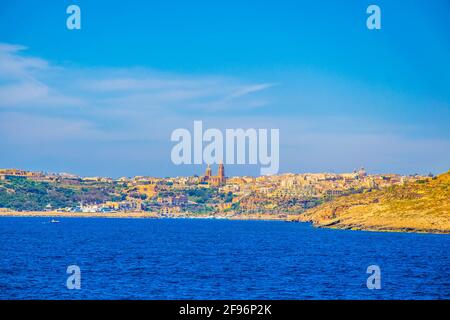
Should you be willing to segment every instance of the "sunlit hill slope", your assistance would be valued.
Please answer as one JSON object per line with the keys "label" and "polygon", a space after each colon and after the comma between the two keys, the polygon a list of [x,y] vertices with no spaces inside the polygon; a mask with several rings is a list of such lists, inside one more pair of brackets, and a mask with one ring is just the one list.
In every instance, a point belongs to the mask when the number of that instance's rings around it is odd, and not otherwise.
{"label": "sunlit hill slope", "polygon": [[450,171],[435,177],[399,186],[393,186],[385,189],[372,191],[364,193],[341,197],[307,211],[294,220],[313,222],[314,226],[347,229],[382,231],[424,232],[441,233],[450,233]]}

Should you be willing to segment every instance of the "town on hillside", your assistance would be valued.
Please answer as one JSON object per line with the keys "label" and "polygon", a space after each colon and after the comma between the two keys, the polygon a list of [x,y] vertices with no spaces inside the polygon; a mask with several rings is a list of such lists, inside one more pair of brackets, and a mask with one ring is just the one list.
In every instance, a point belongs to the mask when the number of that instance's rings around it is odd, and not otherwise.
{"label": "town on hillside", "polygon": [[126,177],[115,179],[103,177],[83,177],[66,173],[49,173],[12,169],[0,169],[0,211],[47,211],[88,213],[103,212],[114,213],[142,211],[152,213],[164,217],[183,217],[196,215],[229,216],[248,214],[261,214],[282,216],[297,214],[337,197],[380,189],[395,185],[399,185],[426,178],[418,175],[380,174],[367,174],[363,168],[350,173],[321,173],[285,174],[255,177],[247,176],[226,177],[224,164],[219,164],[215,175],[209,164],[203,175],[197,176],[165,178],[138,176],[130,178]]}

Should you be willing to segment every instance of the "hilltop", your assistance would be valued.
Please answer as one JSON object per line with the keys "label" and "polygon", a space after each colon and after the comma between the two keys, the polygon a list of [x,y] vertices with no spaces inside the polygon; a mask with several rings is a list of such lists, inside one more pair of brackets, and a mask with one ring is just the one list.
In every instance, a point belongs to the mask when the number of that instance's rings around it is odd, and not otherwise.
{"label": "hilltop", "polygon": [[403,185],[395,185],[380,190],[376,190],[340,197],[311,209],[291,220],[312,222],[316,227],[380,231],[422,232],[441,233],[450,233],[450,171],[436,177],[410,182]]}

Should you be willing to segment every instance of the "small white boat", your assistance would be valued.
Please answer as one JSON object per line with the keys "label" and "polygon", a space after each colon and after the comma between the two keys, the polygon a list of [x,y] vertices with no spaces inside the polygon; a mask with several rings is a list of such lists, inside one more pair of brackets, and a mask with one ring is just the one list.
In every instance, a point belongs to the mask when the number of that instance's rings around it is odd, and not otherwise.
{"label": "small white boat", "polygon": [[59,223],[60,221],[53,219],[49,222],[54,223]]}

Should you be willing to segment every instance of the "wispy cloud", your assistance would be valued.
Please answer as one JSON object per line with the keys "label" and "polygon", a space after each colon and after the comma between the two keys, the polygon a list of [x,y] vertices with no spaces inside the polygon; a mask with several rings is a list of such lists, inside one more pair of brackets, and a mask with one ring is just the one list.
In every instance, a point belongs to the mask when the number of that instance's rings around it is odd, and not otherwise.
{"label": "wispy cloud", "polygon": [[[67,95],[61,92],[60,88],[46,83],[45,78],[52,73],[57,73],[62,74],[61,70],[56,67],[51,67],[49,63],[45,60],[40,58],[24,56],[22,53],[28,49],[24,46],[7,44],[0,44],[0,108],[10,108],[23,107],[34,108],[40,106],[50,107],[57,105],[69,105],[80,104],[81,100],[76,97]],[[63,83],[64,78],[60,78],[58,82]]]}
{"label": "wispy cloud", "polygon": [[44,70],[48,68],[48,62],[40,58],[23,56],[19,53],[28,49],[24,46],[0,43],[0,79],[10,81],[18,80],[19,81],[37,81],[33,75],[34,72],[40,70]]}
{"label": "wispy cloud", "polygon": [[13,108],[18,106],[31,108],[55,106],[65,107],[72,106],[96,108],[100,106],[108,108],[144,108],[158,110],[164,110],[173,112],[191,110],[201,111],[223,109],[230,110],[244,107],[239,102],[239,98],[260,92],[273,86],[272,84],[252,84],[240,79],[218,76],[192,76],[180,74],[165,73],[143,68],[121,68],[109,69],[89,68],[76,70],[70,67],[54,65],[43,59],[24,55],[27,48],[23,46],[7,44],[0,44],[0,107],[7,108]]}
{"label": "wispy cloud", "polygon": [[265,90],[266,89],[270,88],[276,85],[275,83],[262,83],[264,84],[259,84],[247,86],[240,88],[237,89],[227,97],[226,96],[226,100],[230,100],[234,99],[253,93]]}

